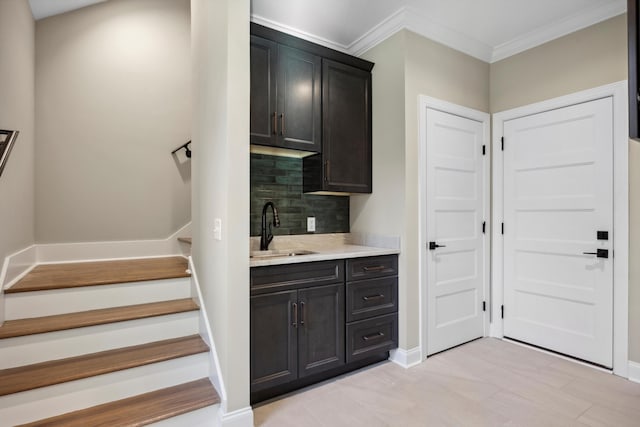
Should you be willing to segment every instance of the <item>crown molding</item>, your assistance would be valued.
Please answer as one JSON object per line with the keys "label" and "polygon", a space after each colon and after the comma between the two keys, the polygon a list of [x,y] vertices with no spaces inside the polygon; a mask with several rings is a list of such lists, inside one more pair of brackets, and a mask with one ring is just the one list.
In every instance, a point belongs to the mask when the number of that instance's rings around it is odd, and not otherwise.
{"label": "crown molding", "polygon": [[492,53],[492,47],[462,33],[442,25],[432,20],[419,11],[413,8],[407,8],[405,28],[422,36],[449,47],[486,62],[490,61]]}
{"label": "crown molding", "polygon": [[347,47],[349,53],[355,56],[360,56],[372,48],[406,27],[407,15],[407,8],[402,7],[361,36]]}
{"label": "crown molding", "polygon": [[397,10],[353,42],[347,46],[256,15],[250,16],[253,22],[275,29],[323,46],[356,56],[360,56],[399,31],[406,29],[456,50],[488,63],[492,63],[532,48],[626,12],[626,0],[614,0],[616,1],[585,10],[561,20],[546,25],[536,30],[494,47],[488,45],[462,33],[442,25],[426,16],[420,11],[412,6],[403,7]]}
{"label": "crown molding", "polygon": [[491,63],[501,60],[540,45],[616,16],[626,12],[627,8],[627,4],[625,0],[616,0],[615,2],[606,4],[580,12],[561,20],[554,22],[495,47],[490,59]]}
{"label": "crown molding", "polygon": [[271,28],[278,31],[283,32],[302,39],[345,53],[352,54],[349,50],[347,46],[329,40],[281,23],[271,20],[255,14],[251,14],[251,22]]}

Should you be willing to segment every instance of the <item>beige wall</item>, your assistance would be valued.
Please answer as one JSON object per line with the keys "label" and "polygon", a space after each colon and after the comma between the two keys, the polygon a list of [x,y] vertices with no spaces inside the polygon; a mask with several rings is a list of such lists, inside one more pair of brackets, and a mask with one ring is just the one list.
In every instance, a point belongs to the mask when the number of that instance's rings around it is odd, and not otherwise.
{"label": "beige wall", "polygon": [[[34,84],[35,50],[34,40],[35,26],[27,0],[16,0],[0,2],[0,129],[19,130],[20,134],[12,151],[6,167],[0,179],[0,264],[9,255],[34,244]],[[0,313],[3,308],[0,301]]]}
{"label": "beige wall", "polygon": [[[193,127],[193,257],[219,358],[228,400],[225,404],[228,412],[249,406],[249,133],[249,0],[192,0],[192,12]],[[214,217],[222,220],[222,239],[218,241],[213,239]]]}
{"label": "beige wall", "polygon": [[408,31],[403,30],[366,53],[363,57],[376,63],[373,74],[373,145],[374,143],[373,195],[352,197],[351,210],[351,231],[358,232],[399,235],[401,239],[401,252],[399,266],[399,299],[400,307],[399,330],[400,348],[407,350],[418,347],[420,343],[419,312],[420,293],[418,252],[420,243],[418,234],[419,224],[418,208],[419,202],[418,179],[418,95],[425,95],[484,111],[489,111],[489,65],[462,53]]}
{"label": "beige wall", "polygon": [[491,64],[490,88],[491,112],[495,113],[509,109],[626,79],[627,75],[627,50],[626,15],[621,15],[497,62]]}
{"label": "beige wall", "polygon": [[191,138],[190,51],[190,0],[113,0],[39,21],[36,26],[36,115],[37,119],[36,182],[36,239],[39,243],[123,240],[165,238],[190,220],[190,162],[181,154],[176,162],[169,152]]}
{"label": "beige wall", "polygon": [[[405,36],[404,32],[400,32],[367,52],[363,58],[375,63],[372,73],[372,162],[373,174],[372,179],[373,193],[369,195],[351,195],[350,200],[350,230],[355,233],[369,233],[384,236],[402,236],[404,228],[402,216],[405,196],[404,188],[405,184],[404,169],[405,154],[404,111],[404,56]],[[400,273],[399,278],[399,340],[402,348],[406,348],[407,336],[407,289],[404,283],[405,257],[403,252],[399,258]]]}
{"label": "beige wall", "polygon": [[[627,44],[626,15],[621,15],[498,62],[491,65],[491,112],[496,112],[627,79]],[[631,360],[640,361],[640,270],[635,260],[640,259],[640,225],[638,221],[640,210],[640,177],[637,171],[640,166],[640,151],[637,143],[631,142],[629,166],[630,172],[630,221],[629,332],[629,356]]]}

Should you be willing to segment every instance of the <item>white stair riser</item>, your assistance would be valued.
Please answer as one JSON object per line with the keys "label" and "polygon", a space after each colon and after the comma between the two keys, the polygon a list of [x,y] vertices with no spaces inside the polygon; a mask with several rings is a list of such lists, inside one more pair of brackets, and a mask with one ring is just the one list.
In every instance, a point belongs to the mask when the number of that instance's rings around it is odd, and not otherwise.
{"label": "white stair riser", "polygon": [[64,289],[18,293],[10,293],[5,295],[5,320],[10,320],[69,313],[97,309],[131,305],[186,298],[190,298],[190,278],[181,278],[162,280],[126,283],[120,284],[81,287]]}
{"label": "white stair riser", "polygon": [[133,396],[195,380],[209,376],[208,367],[208,353],[196,355],[148,365],[131,369],[23,392],[0,397],[0,419],[3,426],[7,426],[29,422]]}
{"label": "white stair riser", "polygon": [[217,417],[217,413],[219,408],[219,404],[216,404],[190,412],[155,423],[149,424],[150,427],[213,427],[218,426]]}
{"label": "white stair riser", "polygon": [[168,339],[199,334],[199,315],[197,311],[188,312],[142,319],[47,333],[4,339],[0,340],[0,369],[4,369],[103,351]]}

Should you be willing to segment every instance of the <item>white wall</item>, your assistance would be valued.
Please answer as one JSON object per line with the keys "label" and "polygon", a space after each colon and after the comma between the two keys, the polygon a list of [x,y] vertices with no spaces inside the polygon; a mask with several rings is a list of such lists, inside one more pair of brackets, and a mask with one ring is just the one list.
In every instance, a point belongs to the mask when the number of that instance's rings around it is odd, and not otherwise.
{"label": "white wall", "polygon": [[[193,257],[219,358],[227,395],[226,410],[230,412],[240,410],[249,406],[249,192],[249,21],[249,0],[192,0],[193,113],[193,249]],[[215,217],[222,220],[221,240],[215,240],[213,234]]]}
{"label": "white wall", "polygon": [[112,0],[107,2],[37,21],[36,28],[36,129],[37,133],[36,164],[36,240],[41,243],[129,240],[166,238],[190,220],[190,162],[181,154],[175,159],[169,152],[191,138],[190,0]]}
{"label": "white wall", "polygon": [[[0,268],[6,257],[33,244],[34,240],[34,108],[35,26],[27,0],[0,1],[0,129],[18,130],[20,133],[0,180]],[[0,292],[0,323],[2,322],[4,306]]]}

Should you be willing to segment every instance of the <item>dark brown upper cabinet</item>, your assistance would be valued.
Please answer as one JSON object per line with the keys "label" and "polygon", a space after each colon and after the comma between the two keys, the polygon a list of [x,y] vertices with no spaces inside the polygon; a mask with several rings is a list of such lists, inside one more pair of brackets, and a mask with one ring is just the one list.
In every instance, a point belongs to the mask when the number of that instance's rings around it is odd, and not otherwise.
{"label": "dark brown upper cabinet", "polygon": [[263,38],[251,36],[251,108],[251,143],[255,144],[313,152],[321,152],[321,60],[319,56],[297,49],[285,46]]}
{"label": "dark brown upper cabinet", "polygon": [[303,192],[372,193],[371,78],[373,63],[253,23],[251,27],[251,144],[306,151],[309,156],[303,158]]}
{"label": "dark brown upper cabinet", "polygon": [[639,21],[638,10],[639,0],[628,0],[627,14],[628,26],[628,74],[629,96],[629,137],[640,141],[640,95],[639,62],[640,57],[638,51],[640,47],[638,25]]}
{"label": "dark brown upper cabinet", "polygon": [[321,155],[314,156],[303,159],[304,180],[303,184],[305,192],[327,191],[331,192],[372,193],[371,99],[371,73],[339,62],[323,59],[323,151]]}

